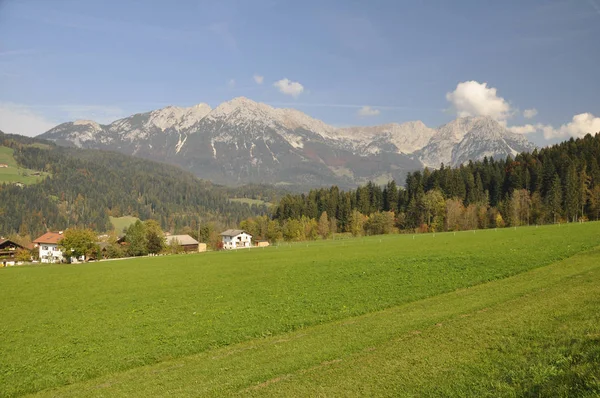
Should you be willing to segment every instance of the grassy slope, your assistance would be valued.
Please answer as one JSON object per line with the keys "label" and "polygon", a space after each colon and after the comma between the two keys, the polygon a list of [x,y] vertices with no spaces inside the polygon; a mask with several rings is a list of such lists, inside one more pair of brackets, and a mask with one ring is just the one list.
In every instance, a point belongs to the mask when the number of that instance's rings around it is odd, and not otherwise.
{"label": "grassy slope", "polygon": [[115,217],[109,216],[110,221],[113,226],[113,227],[117,234],[122,234],[124,229],[129,227],[130,225],[135,223],[139,218],[133,216],[129,216]]}
{"label": "grassy slope", "polygon": [[32,176],[31,174],[36,172],[36,171],[23,168],[19,168],[13,156],[13,149],[11,148],[0,146],[0,163],[8,164],[9,168],[0,168],[0,184],[4,182],[11,183],[20,182],[24,184],[33,184],[38,182],[47,176],[47,173],[41,173],[41,176]]}
{"label": "grassy slope", "polygon": [[[375,237],[355,240],[320,242],[246,251],[123,261],[84,265],[61,265],[6,269],[0,271],[0,300],[8,305],[0,307],[0,352],[0,395],[20,394],[75,382],[205,351],[209,349],[346,318],[400,305],[544,266],[596,245],[600,223],[577,225],[481,231],[474,233]],[[293,365],[302,367],[306,362],[299,360]]]}
{"label": "grassy slope", "polygon": [[259,205],[257,206],[266,205],[270,205],[271,203],[263,201],[263,200],[247,198],[231,198],[230,201],[233,202],[248,204],[249,206],[254,205]]}
{"label": "grassy slope", "polygon": [[568,259],[512,277],[441,295],[385,310],[277,336],[254,340],[151,366],[147,366],[54,390],[42,392],[39,396],[244,396],[358,396],[549,396],[599,396],[600,387],[600,247]]}

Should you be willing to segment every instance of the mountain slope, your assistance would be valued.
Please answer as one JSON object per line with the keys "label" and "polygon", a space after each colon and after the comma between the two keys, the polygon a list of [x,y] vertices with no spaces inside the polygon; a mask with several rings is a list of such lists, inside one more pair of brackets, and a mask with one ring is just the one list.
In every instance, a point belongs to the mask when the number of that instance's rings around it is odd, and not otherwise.
{"label": "mountain slope", "polygon": [[442,162],[448,165],[456,165],[485,156],[502,157],[516,152],[533,150],[534,146],[522,137],[510,133],[502,126],[490,118],[460,118],[437,129],[430,128],[420,121],[368,127],[335,128],[294,109],[279,109],[241,97],[221,104],[212,111],[206,103],[189,108],[170,107],[121,119],[104,126],[87,120],[61,124],[40,136],[61,145],[112,150],[181,166],[199,176],[222,184],[237,185],[251,182],[307,187],[337,184],[342,187],[352,187],[370,180],[384,182],[393,178],[402,182],[407,172],[427,166],[438,167]]}
{"label": "mountain slope", "polygon": [[474,161],[481,160],[485,157],[504,158],[509,155],[514,156],[518,153],[532,151],[536,147],[523,137],[510,132],[498,122],[489,117],[464,117],[455,120],[439,128],[428,144],[416,153],[425,166],[436,168],[441,164],[456,166],[466,163],[470,160]]}
{"label": "mountain slope", "polygon": [[38,145],[41,141],[0,133],[0,146],[11,146],[19,166],[50,173],[51,177],[30,186],[0,185],[0,236],[15,233],[37,235],[47,229],[64,229],[68,227],[90,227],[100,232],[112,229],[108,216],[132,215],[144,219],[157,219],[166,230],[176,231],[185,226],[196,225],[197,221],[205,222],[213,221],[233,226],[246,217],[266,212],[266,208],[251,208],[247,205],[230,202],[228,189],[197,178],[190,173],[173,166],[112,152],[57,147],[50,144],[43,149]]}

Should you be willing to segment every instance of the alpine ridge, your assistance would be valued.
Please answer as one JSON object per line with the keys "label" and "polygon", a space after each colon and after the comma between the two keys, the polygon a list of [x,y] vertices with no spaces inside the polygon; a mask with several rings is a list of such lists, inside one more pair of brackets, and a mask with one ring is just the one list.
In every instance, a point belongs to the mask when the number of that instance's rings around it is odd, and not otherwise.
{"label": "alpine ridge", "polygon": [[239,96],[212,109],[205,103],[188,108],[168,107],[124,118],[107,125],[101,125],[92,121],[74,121],[57,126],[38,137],[66,146],[110,150],[174,164],[191,171],[200,177],[224,184],[267,183],[295,187],[309,187],[335,184],[344,187],[352,187],[370,180],[380,183],[393,179],[402,182],[407,172],[427,167],[437,168],[442,164],[454,166],[488,157],[504,157],[536,148],[522,136],[511,133],[501,124],[489,117],[466,117],[457,119],[436,129],[430,128],[420,121],[363,127],[336,128],[294,109],[280,109]]}

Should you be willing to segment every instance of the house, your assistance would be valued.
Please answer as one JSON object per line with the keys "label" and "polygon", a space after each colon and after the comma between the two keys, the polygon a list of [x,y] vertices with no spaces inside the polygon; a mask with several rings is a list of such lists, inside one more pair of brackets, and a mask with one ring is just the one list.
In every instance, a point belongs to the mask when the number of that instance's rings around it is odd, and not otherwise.
{"label": "house", "polygon": [[18,249],[24,249],[24,247],[12,241],[5,239],[0,238],[0,267],[11,266],[16,264],[15,254]]}
{"label": "house", "polygon": [[8,164],[0,163],[0,168],[8,168]]}
{"label": "house", "polygon": [[242,230],[229,229],[221,233],[220,236],[222,237],[223,247],[225,249],[230,249],[247,248],[251,247],[252,243],[251,241],[252,237],[251,235]]}
{"label": "house", "polygon": [[59,242],[63,239],[62,231],[60,232],[48,232],[33,241],[39,248],[39,254],[40,262],[45,263],[59,263],[63,261],[63,253],[58,247]]}
{"label": "house", "polygon": [[257,247],[266,247],[270,246],[270,243],[268,241],[264,240],[259,240],[261,241],[257,241],[256,244]]}
{"label": "house", "polygon": [[164,238],[166,239],[166,244],[169,245],[173,244],[175,242],[182,247],[185,252],[199,252],[200,250],[199,242],[190,236],[188,235],[168,235]]}

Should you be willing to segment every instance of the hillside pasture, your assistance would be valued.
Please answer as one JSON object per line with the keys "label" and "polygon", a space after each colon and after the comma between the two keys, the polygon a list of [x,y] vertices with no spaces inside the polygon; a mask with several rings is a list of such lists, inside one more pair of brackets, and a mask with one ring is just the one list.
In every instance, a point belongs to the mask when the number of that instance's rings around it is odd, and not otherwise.
{"label": "hillside pasture", "polygon": [[140,219],[138,218],[133,216],[129,216],[115,217],[109,216],[110,221],[113,226],[114,231],[118,234],[122,234],[124,230],[134,223]]}
{"label": "hillside pasture", "polygon": [[259,199],[245,198],[231,198],[230,201],[235,203],[239,203],[246,204],[250,206],[255,205],[259,206],[266,205],[268,206],[272,204],[271,203]]}
{"label": "hillside pasture", "polygon": [[[598,333],[598,286],[600,267],[600,223],[416,235],[390,235],[274,246],[263,249],[137,259],[90,264],[19,267],[0,270],[1,325],[0,395],[12,396],[38,392],[51,396],[261,395],[284,396],[327,395],[361,396],[427,395],[431,396],[460,395],[474,391],[486,395],[509,395],[560,382],[560,377],[579,377],[593,383],[595,350]],[[569,363],[561,364],[564,374],[549,372],[557,360],[581,349],[580,369]],[[558,342],[553,349],[545,348],[545,341]],[[530,373],[533,365],[539,366],[540,375]],[[513,381],[503,378],[512,373]]]}
{"label": "hillside pasture", "polygon": [[19,167],[13,155],[13,149],[8,147],[0,146],[0,164],[5,164],[9,167],[0,167],[0,184],[5,183],[21,183],[26,185],[38,183],[44,179],[49,174],[46,173]]}

